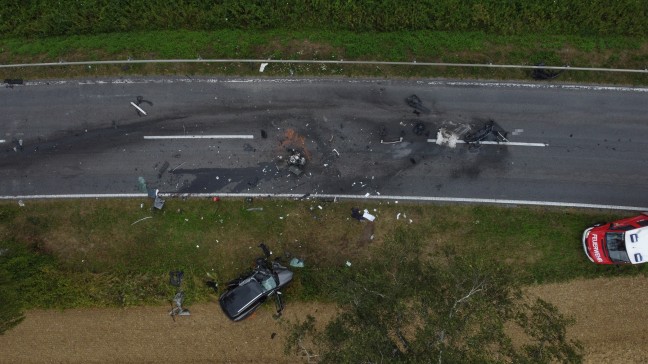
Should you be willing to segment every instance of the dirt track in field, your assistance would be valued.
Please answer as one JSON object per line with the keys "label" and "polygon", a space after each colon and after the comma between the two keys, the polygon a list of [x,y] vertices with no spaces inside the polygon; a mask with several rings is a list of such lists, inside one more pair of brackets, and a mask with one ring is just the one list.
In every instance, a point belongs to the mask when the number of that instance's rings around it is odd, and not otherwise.
{"label": "dirt track in field", "polygon": [[[288,303],[283,320],[273,320],[270,304],[249,319],[240,323],[229,322],[220,311],[217,302],[191,306],[191,317],[180,317],[174,323],[168,315],[167,307],[140,307],[124,309],[78,309],[62,311],[48,310],[34,310],[27,313],[25,321],[0,337],[1,363],[100,363],[109,362],[122,363],[281,362],[304,362],[296,356],[286,357],[283,352],[286,333],[284,321],[314,315],[319,323],[325,321],[334,314],[334,307],[325,305]],[[569,331],[570,336],[581,341],[584,345],[587,363],[648,363],[648,331],[645,326],[648,322],[648,277],[578,280],[567,283],[544,285],[529,289],[529,293],[543,298],[557,305],[563,313],[574,316],[577,322]]]}

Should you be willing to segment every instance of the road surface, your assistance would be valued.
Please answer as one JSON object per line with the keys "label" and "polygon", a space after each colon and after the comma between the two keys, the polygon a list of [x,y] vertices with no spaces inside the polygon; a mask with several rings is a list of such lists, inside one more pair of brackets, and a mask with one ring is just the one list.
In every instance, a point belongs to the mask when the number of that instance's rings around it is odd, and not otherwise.
{"label": "road surface", "polygon": [[[32,195],[143,193],[145,187],[165,193],[229,193],[412,196],[540,201],[648,207],[648,89],[636,88],[476,82],[333,79],[140,78],[132,79],[37,81],[0,89],[0,195],[6,197]],[[479,145],[457,144],[454,148],[434,143],[439,129],[476,132],[492,119],[510,144]],[[299,150],[307,160],[299,177],[288,170],[289,149]],[[404,100],[415,93],[430,112],[417,112]]]}

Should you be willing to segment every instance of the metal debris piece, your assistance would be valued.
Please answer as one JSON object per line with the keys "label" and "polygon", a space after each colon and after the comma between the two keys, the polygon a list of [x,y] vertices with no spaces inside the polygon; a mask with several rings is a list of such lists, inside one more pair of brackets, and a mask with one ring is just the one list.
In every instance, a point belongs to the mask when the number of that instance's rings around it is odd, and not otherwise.
{"label": "metal debris piece", "polygon": [[506,140],[507,133],[497,126],[493,120],[489,119],[482,128],[478,130],[473,133],[469,132],[464,135],[464,141],[467,143],[479,144],[478,143],[487,139],[492,136],[496,139],[497,142],[508,142],[507,138]]}
{"label": "metal debris piece", "polygon": [[303,168],[306,163],[306,158],[302,154],[302,153],[295,149],[289,149],[290,154],[287,160],[288,168],[289,171],[297,176],[301,175],[303,172]]}
{"label": "metal debris piece", "polygon": [[375,220],[375,216],[369,213],[370,212],[366,209],[365,208],[364,213],[362,216],[363,218],[369,220],[369,221],[373,221]]}
{"label": "metal debris piece", "polygon": [[149,217],[145,217],[136,221],[131,224],[131,226],[136,224],[140,222],[145,220],[150,219],[153,217],[151,216],[147,216]]}
{"label": "metal debris piece", "polygon": [[184,273],[183,271],[170,271],[169,274],[170,277],[169,284],[176,287],[180,287],[181,284],[183,279]]}
{"label": "metal debris piece", "polygon": [[363,215],[358,208],[352,208],[352,210],[351,217],[360,221],[364,220],[365,219],[363,216]]}
{"label": "metal debris piece", "polygon": [[304,261],[298,258],[292,258],[292,259],[289,264],[290,266],[295,267],[304,267]]}
{"label": "metal debris piece", "polygon": [[158,196],[156,196],[155,199],[154,204],[154,208],[161,210],[163,207],[165,202],[166,201]]}
{"label": "metal debris piece", "polygon": [[145,111],[133,102],[130,102],[131,105],[137,109],[139,117],[143,115],[145,116],[148,114]]}
{"label": "metal debris piece", "polygon": [[413,108],[420,113],[430,114],[430,110],[424,106],[421,100],[417,95],[414,94],[406,98],[406,102],[409,106]]}
{"label": "metal debris piece", "polygon": [[175,316],[190,316],[190,312],[188,309],[184,309],[182,306],[184,299],[184,293],[183,291],[179,291],[174,297],[172,301],[172,309],[169,313],[169,314],[174,320],[175,322]]}

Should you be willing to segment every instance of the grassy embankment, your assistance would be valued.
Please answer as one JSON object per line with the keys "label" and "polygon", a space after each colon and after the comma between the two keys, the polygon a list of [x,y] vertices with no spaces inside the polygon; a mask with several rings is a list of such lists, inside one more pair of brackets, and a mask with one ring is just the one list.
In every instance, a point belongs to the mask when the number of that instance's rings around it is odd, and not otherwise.
{"label": "grassy embankment", "polygon": [[[185,288],[189,303],[207,300],[211,293],[202,283],[209,272],[222,284],[249,268],[260,251],[255,245],[265,241],[279,256],[288,253],[306,260],[306,268],[297,270],[296,280],[286,292],[291,299],[322,300],[334,281],[346,269],[380,269],[371,265],[372,258],[386,242],[397,238],[420,246],[427,259],[442,259],[448,251],[480,261],[496,261],[509,266],[527,283],[564,281],[572,278],[646,273],[643,267],[598,267],[586,260],[580,242],[582,230],[594,223],[621,217],[621,213],[523,207],[466,206],[444,206],[378,202],[348,202],[255,200],[252,205],[242,201],[226,200],[215,203],[209,200],[169,200],[163,211],[150,211],[150,201],[126,200],[27,201],[25,208],[9,202],[0,203],[0,248],[7,249],[0,257],[0,268],[8,272],[14,289],[24,298],[27,307],[63,307],[122,306],[161,303],[171,298],[174,287],[168,286],[168,271],[178,269],[185,270]],[[350,208],[355,205],[370,209],[377,217],[375,224],[350,219]],[[264,211],[246,211],[249,206],[262,207]],[[351,268],[344,266],[347,260],[353,264]],[[151,218],[132,224],[147,216]]]}
{"label": "grassy embankment", "polygon": [[[67,0],[29,5],[19,2],[1,7],[0,18],[7,20],[0,25],[0,63],[46,62],[85,60],[186,58],[325,59],[514,64],[536,64],[643,69],[648,66],[648,3],[631,0],[617,1],[611,4],[605,1],[512,1],[504,5],[498,0],[405,2],[400,0],[337,2],[272,1],[256,2],[232,0],[217,4],[212,1],[130,1],[127,5],[97,0],[77,1]],[[393,66],[273,65],[266,68],[265,75],[482,78],[497,79],[529,79],[530,71],[518,70]],[[15,69],[0,69],[0,78],[85,77],[128,74],[257,75],[259,65],[225,64],[179,64],[167,65],[92,66]],[[648,75],[596,73],[572,71],[559,76],[561,81],[648,84]]]}

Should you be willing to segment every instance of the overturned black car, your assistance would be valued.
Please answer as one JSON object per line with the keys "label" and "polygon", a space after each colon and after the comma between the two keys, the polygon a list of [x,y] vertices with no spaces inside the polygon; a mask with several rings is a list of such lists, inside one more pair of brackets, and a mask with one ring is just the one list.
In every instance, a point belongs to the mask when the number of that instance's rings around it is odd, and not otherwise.
{"label": "overturned black car", "polygon": [[219,297],[219,302],[223,311],[227,317],[234,321],[239,321],[244,319],[251,315],[266,299],[274,294],[277,311],[277,316],[280,316],[283,309],[283,304],[280,290],[293,280],[293,272],[276,261],[270,262],[271,251],[263,243],[258,246],[264,251],[264,257],[256,259],[256,265],[252,272],[243,275],[236,279],[228,282],[225,292]]}

